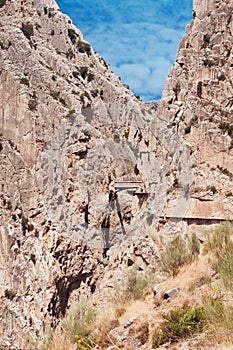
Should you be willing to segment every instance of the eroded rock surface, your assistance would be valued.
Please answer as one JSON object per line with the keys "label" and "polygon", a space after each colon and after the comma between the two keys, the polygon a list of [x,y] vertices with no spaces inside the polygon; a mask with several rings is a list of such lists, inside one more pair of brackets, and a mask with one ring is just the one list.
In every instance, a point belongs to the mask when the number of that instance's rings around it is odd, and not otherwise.
{"label": "eroded rock surface", "polygon": [[[42,339],[49,326],[55,326],[64,315],[69,304],[82,293],[89,295],[103,290],[107,294],[108,275],[136,264],[143,270],[157,262],[159,248],[151,238],[162,228],[168,237],[183,231],[183,220],[225,220],[233,217],[232,198],[233,163],[232,84],[232,9],[231,1],[194,1],[194,18],[180,44],[177,58],[169,74],[161,103],[143,104],[111,73],[107,65],[84,40],[79,30],[73,26],[69,18],[61,13],[56,2],[42,1],[5,1],[1,7],[0,60],[0,214],[1,221],[0,242],[0,312],[2,320],[0,330],[3,348],[14,346],[24,349],[28,341]],[[167,217],[181,222],[167,227],[163,222]]]}

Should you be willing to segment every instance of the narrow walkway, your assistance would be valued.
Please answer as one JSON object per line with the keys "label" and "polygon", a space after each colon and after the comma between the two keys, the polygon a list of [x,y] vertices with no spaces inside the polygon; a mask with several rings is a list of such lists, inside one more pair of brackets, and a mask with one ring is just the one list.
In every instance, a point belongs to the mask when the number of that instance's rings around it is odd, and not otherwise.
{"label": "narrow walkway", "polygon": [[116,192],[122,191],[124,190],[128,190],[135,191],[143,185],[142,181],[115,181],[114,186]]}

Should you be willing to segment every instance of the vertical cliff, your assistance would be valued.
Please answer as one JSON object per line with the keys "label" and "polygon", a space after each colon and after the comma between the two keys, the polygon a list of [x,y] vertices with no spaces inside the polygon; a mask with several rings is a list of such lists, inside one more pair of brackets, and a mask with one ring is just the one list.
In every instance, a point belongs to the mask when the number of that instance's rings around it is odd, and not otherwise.
{"label": "vertical cliff", "polygon": [[[233,90],[232,79],[232,46],[233,38],[232,3],[228,1],[194,1],[193,8],[193,21],[187,26],[186,33],[180,43],[176,60],[167,78],[163,94],[160,113],[164,114],[174,126],[181,137],[190,149],[190,158],[192,165],[192,171],[190,171],[190,186],[192,187],[189,205],[186,209],[186,217],[201,218],[232,218],[233,143],[233,113],[232,94]],[[170,206],[176,207],[176,202]]]}
{"label": "vertical cliff", "polygon": [[[233,217],[232,198],[233,165],[232,74],[232,4],[228,1],[194,1],[193,20],[187,27],[186,33],[179,46],[177,57],[167,79],[162,99],[159,103],[143,104],[115,77],[103,59],[96,54],[67,16],[63,15],[54,1],[17,1],[1,0],[0,5],[1,24],[0,41],[0,295],[1,300],[0,313],[2,320],[0,331],[3,349],[27,348],[28,341],[42,339],[49,326],[55,326],[64,315],[70,302],[83,293],[89,296],[100,290],[103,276],[111,269],[118,273],[137,261],[142,270],[156,263],[159,249],[150,237],[158,233],[161,217],[181,220],[225,220]],[[177,231],[168,232],[167,237]]]}

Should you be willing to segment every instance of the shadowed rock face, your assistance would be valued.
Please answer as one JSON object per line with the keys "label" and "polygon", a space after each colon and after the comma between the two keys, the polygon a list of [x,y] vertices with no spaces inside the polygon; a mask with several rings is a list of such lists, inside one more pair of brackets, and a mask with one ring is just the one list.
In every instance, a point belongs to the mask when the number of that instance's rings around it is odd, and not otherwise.
{"label": "shadowed rock face", "polygon": [[[36,338],[43,335],[49,325],[55,325],[64,314],[70,302],[82,293],[90,295],[100,287],[102,274],[110,268],[109,261],[115,261],[114,269],[118,269],[126,251],[137,251],[145,265],[150,265],[157,255],[157,249],[150,237],[157,229],[158,220],[162,215],[174,218],[225,219],[232,218],[232,134],[232,17],[232,6],[228,1],[194,2],[194,18],[180,44],[177,57],[166,82],[162,100],[158,105],[141,103],[119,81],[109,70],[106,64],[83,39],[79,30],[73,26],[69,18],[62,14],[54,2],[7,1],[0,9],[2,29],[0,35],[0,204],[1,229],[0,234],[0,295],[2,299],[0,310],[3,322],[0,328],[3,349],[9,343],[25,347],[25,335]],[[119,192],[118,183],[141,183],[135,192],[131,185]]]}

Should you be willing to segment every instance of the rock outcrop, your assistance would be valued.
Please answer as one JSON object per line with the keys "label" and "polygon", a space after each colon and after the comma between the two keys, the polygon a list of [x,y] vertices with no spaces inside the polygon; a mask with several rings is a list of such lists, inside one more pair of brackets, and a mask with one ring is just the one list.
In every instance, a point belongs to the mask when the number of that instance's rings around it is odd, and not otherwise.
{"label": "rock outcrop", "polygon": [[[187,27],[186,33],[180,43],[176,60],[167,78],[159,111],[171,121],[181,137],[190,149],[191,170],[189,175],[190,179],[191,193],[189,203],[183,216],[190,218],[215,219],[233,218],[232,196],[233,180],[233,104],[232,100],[233,90],[232,57],[233,29],[232,12],[233,8],[231,1],[211,1],[194,1],[193,8],[194,19]],[[169,199],[168,213],[173,213],[178,197]],[[180,173],[177,169],[177,179]]]}
{"label": "rock outcrop", "polygon": [[2,348],[27,348],[27,342],[42,338],[48,327],[55,326],[64,315],[70,302],[82,293],[89,295],[101,290],[101,281],[105,282],[110,269],[116,270],[136,263],[142,270],[156,261],[159,249],[151,238],[167,218],[183,220],[225,220],[233,217],[232,196],[233,167],[232,72],[232,6],[229,1],[194,1],[194,18],[180,44],[177,57],[166,82],[162,102],[143,104],[115,77],[106,64],[83,38],[79,30],[73,26],[69,18],[62,14],[54,1],[1,1],[0,3],[1,24],[0,43],[0,233],[0,307]]}

